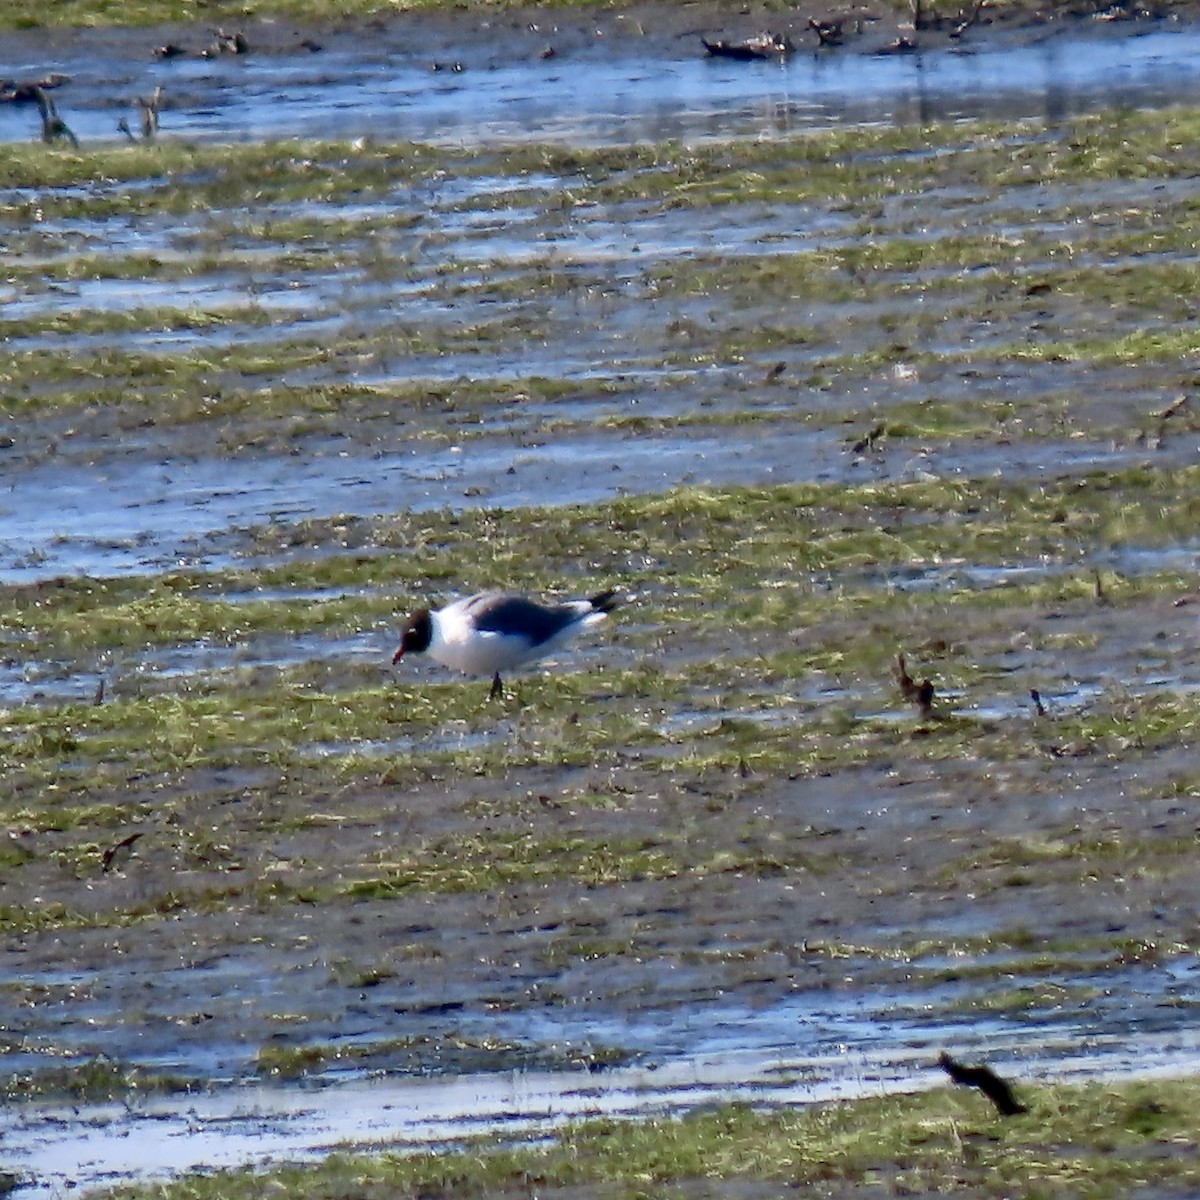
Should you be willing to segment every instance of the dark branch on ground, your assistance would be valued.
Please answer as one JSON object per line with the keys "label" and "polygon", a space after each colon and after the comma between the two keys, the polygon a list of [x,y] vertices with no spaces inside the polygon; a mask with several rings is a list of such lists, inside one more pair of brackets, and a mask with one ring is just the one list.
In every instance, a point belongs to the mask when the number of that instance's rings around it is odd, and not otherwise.
{"label": "dark branch on ground", "polygon": [[986,1066],[967,1066],[956,1061],[944,1050],[939,1056],[939,1064],[955,1084],[977,1088],[993,1103],[1001,1116],[1010,1116],[1024,1113],[1029,1110],[1016,1099],[1010,1085]]}

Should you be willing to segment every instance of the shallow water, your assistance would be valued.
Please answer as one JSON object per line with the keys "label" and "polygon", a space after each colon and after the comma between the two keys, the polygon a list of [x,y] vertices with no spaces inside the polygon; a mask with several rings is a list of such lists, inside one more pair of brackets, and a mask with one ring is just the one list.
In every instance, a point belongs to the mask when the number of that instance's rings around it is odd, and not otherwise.
{"label": "shallow water", "polygon": [[[1200,98],[1200,83],[1192,67],[1200,36],[1189,28],[1151,21],[1140,38],[1099,25],[1049,28],[1039,44],[977,48],[967,41],[954,52],[889,56],[800,52],[784,63],[740,63],[705,57],[697,33],[683,37],[669,58],[639,57],[639,36],[616,20],[599,18],[595,43],[542,62],[538,51],[555,40],[552,29],[530,33],[511,59],[451,43],[426,49],[334,38],[322,53],[151,61],[151,40],[97,63],[94,49],[75,54],[68,49],[6,64],[13,77],[54,70],[72,75],[72,85],[58,93],[60,109],[83,140],[117,138],[116,122],[135,96],[161,85],[169,98],[162,128],[193,139],[250,141],[292,136],[344,139],[363,136],[461,146],[504,141],[544,140],[591,144],[760,135],[847,123],[907,123],[982,116],[1062,118],[1082,111],[1179,103]],[[0,139],[28,140],[37,128],[36,112],[0,105]],[[430,70],[435,61],[463,64],[462,72]]]}
{"label": "shallow water", "polygon": [[[344,451],[264,457],[111,460],[30,467],[0,482],[0,582],[24,583],[64,576],[120,576],[177,568],[220,569],[240,560],[229,532],[352,512],[363,516],[406,510],[486,508],[517,509],[534,505],[595,503],[627,493],[659,492],[678,485],[776,484],[836,480],[856,482],[944,477],[983,478],[999,473],[1035,481],[1070,467],[1121,467],[1146,461],[1144,448],[1103,443],[1041,441],[997,447],[926,446],[920,454],[862,463],[846,453],[844,442],[828,434],[783,426],[735,428],[716,434],[595,432],[527,445],[508,439],[478,438],[436,448],[417,438],[405,452],[358,455]],[[1192,461],[1200,451],[1200,432],[1175,439],[1156,462]],[[94,503],[98,492],[107,496],[103,508]],[[1186,561],[1191,549],[1173,552]],[[896,586],[929,586],[897,580]],[[965,579],[972,569],[954,568]]]}
{"label": "shallow water", "polygon": [[631,1047],[644,1061],[610,1070],[526,1071],[354,1079],[313,1088],[245,1085],[184,1097],[149,1097],[127,1105],[7,1105],[0,1116],[6,1168],[36,1182],[11,1194],[26,1198],[59,1196],[64,1190],[169,1176],[185,1170],[312,1159],[339,1147],[440,1148],[472,1135],[489,1134],[523,1140],[585,1117],[664,1115],[725,1101],[789,1105],[917,1090],[946,1084],[934,1064],[941,1049],[960,1057],[985,1059],[1019,1086],[1022,1081],[1187,1074],[1200,1068],[1200,1036],[1191,1020],[1197,969],[1189,960],[1103,976],[1104,991],[1082,1005],[1068,998],[1059,1014],[950,1020],[933,1014],[953,993],[831,997],[816,1006],[807,994],[761,1008],[710,1002],[693,1014],[676,1011],[613,1019],[554,1012],[488,1020],[489,1035],[585,1045],[592,1040]]}

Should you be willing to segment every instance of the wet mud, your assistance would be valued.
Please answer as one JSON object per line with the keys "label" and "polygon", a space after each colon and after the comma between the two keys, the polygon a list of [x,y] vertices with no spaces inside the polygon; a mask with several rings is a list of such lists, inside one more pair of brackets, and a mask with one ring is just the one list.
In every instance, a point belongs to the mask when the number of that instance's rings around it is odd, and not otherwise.
{"label": "wet mud", "polygon": [[[187,1170],[313,1156],[339,1143],[447,1144],[469,1132],[542,1130],[577,1115],[671,1111],[726,1098],[792,1103],[935,1084],[937,1050],[982,1054],[1029,1078],[1196,1069],[1197,908],[1192,869],[1200,812],[1189,725],[1162,731],[1151,719],[1200,689],[1195,602],[1178,604],[1198,553],[1193,524],[1141,541],[1063,517],[1038,554],[886,556],[831,572],[775,563],[762,591],[793,583],[829,598],[815,622],[705,622],[632,521],[620,552],[538,544],[556,571],[626,572],[636,599],[600,637],[547,666],[506,708],[460,707],[470,687],[429,666],[390,672],[396,617],[415,598],[370,565],[416,549],[379,540],[383,520],[423,515],[442,542],[458,517],[496,510],[499,524],[692,488],[945,484],[1045,489],[1189,470],[1200,462],[1200,427],[1185,410],[1159,415],[1195,382],[1188,354],[1125,361],[1073,352],[1082,335],[1187,329],[1194,313],[1095,300],[1055,274],[1064,258],[1121,276],[1147,257],[1103,236],[1115,211],[1133,228],[1194,203],[1194,176],[989,185],[963,171],[914,197],[768,199],[701,205],[598,194],[589,172],[505,165],[512,142],[577,146],[729,142],[951,117],[1048,118],[1016,143],[1048,141],[1071,113],[1189,99],[1196,28],[1183,19],[931,34],[921,55],[875,56],[897,32],[873,23],[843,56],[806,48],[783,65],[705,61],[698,35],[749,36],[766,17],[684,9],[305,30],[254,26],[246,59],[153,61],[155,42],[196,40],[192,28],[15,37],[16,65],[71,72],[61,103],[82,137],[106,141],[134,91],[164,86],[163,137],[218,144],[292,137],[415,141],[435,148],[434,168],[386,193],[299,199],[267,188],[249,218],[236,200],[130,217],[125,184],[97,180],[78,193],[99,210],[30,223],[55,189],[0,189],[17,272],[0,285],[6,330],[0,493],[0,579],[12,614],[89,580],[175,585],[190,602],[286,612],[344,604],[351,615],[314,628],[199,636],[49,637],[10,620],[0,632],[0,702],[5,740],[0,1036],[8,1085],[0,1148],[29,1196]],[[162,749],[94,752],[87,712],[236,695],[240,713],[353,689],[396,696],[381,728],[344,735],[310,721],[282,748],[164,740]],[[1024,260],[889,269],[884,284],[809,296],[792,287],[726,296],[721,272],[888,240],[943,244],[979,224]],[[922,722],[891,676],[897,648],[938,677],[937,716]],[[279,583],[273,573],[347,560],[368,568],[347,582]],[[429,585],[450,594],[486,582],[467,551]],[[467,146],[497,158],[470,178],[438,154]],[[665,696],[626,681],[647,663],[681,684]],[[276,259],[299,219],[312,268]],[[240,368],[224,358],[250,346],[292,361]],[[27,113],[0,110],[0,137],[28,140]],[[278,402],[276,388],[340,397],[307,409]],[[96,389],[106,353],[118,355],[117,398]],[[939,143],[894,156],[954,154],[959,134],[946,124]],[[670,276],[683,262],[713,265],[715,285]],[[1154,262],[1184,264],[1195,248],[1164,248]],[[85,364],[24,374],[56,354]],[[81,314],[130,326],[74,330]],[[859,617],[862,596],[901,605]],[[846,660],[866,640],[883,648],[863,663]],[[592,733],[611,717],[629,742]],[[107,265],[82,279],[78,255]]]}

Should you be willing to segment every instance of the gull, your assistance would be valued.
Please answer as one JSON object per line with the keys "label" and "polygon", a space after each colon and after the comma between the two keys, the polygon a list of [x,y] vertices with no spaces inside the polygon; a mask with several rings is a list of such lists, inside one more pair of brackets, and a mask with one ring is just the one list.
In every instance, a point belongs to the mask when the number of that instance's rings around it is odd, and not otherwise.
{"label": "gull", "polygon": [[469,675],[493,675],[489,699],[502,695],[501,673],[540,659],[569,643],[578,633],[602,621],[620,603],[616,590],[606,590],[590,598],[548,603],[510,592],[496,591],[483,592],[453,602],[437,610],[421,609],[408,618],[393,663],[398,663],[406,653],[427,653],[438,662]]}

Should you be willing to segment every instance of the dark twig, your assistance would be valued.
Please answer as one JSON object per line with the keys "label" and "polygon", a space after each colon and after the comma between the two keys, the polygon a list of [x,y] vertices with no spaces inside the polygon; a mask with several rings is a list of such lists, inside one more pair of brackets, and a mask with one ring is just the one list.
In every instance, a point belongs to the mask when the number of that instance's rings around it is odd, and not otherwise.
{"label": "dark twig", "polygon": [[42,88],[38,87],[33,90],[42,120],[42,140],[48,144],[60,139],[67,141],[74,149],[79,147],[78,139],[57,113],[53,100],[47,96]]}
{"label": "dark twig", "polygon": [[939,1064],[954,1083],[979,1089],[994,1104],[1000,1116],[1011,1116],[1024,1113],[1029,1110],[1015,1098],[1011,1086],[985,1065],[969,1067],[958,1062],[944,1051],[939,1056]]}
{"label": "dark twig", "polygon": [[[163,91],[162,86],[157,86],[149,97],[139,96],[134,98],[134,103],[140,111],[140,134],[142,140],[151,140],[157,135],[159,128],[159,120]],[[117,128],[131,143],[138,140],[126,119],[122,116],[117,123]]]}
{"label": "dark twig", "polygon": [[129,857],[136,842],[143,836],[143,832],[134,832],[105,849],[102,856],[102,869],[105,874],[111,870],[119,868]]}
{"label": "dark twig", "polygon": [[863,437],[854,443],[851,448],[851,452],[855,454],[862,454],[872,449],[877,441],[881,439],[886,433],[886,425],[878,424]]}
{"label": "dark twig", "polygon": [[934,715],[935,688],[929,678],[918,684],[908,671],[905,655],[901,652],[896,659],[895,677],[903,698],[916,704],[921,719],[928,719]]}
{"label": "dark twig", "polygon": [[1178,397],[1169,405],[1164,409],[1155,415],[1159,421],[1165,421],[1178,414],[1188,407],[1188,396],[1185,394]]}
{"label": "dark twig", "polygon": [[1036,714],[1040,717],[1045,716],[1047,711],[1044,705],[1037,689],[1030,689],[1030,696],[1034,703]]}
{"label": "dark twig", "polygon": [[147,140],[151,139],[157,134],[159,126],[159,114],[161,106],[162,94],[162,87],[157,85],[150,97],[136,97],[135,102],[141,113],[141,131],[143,139]]}

